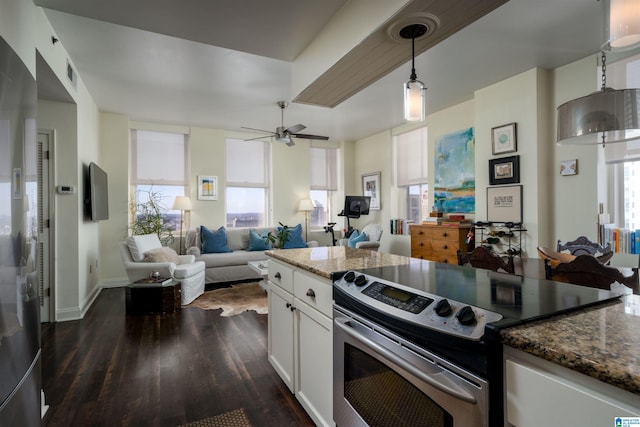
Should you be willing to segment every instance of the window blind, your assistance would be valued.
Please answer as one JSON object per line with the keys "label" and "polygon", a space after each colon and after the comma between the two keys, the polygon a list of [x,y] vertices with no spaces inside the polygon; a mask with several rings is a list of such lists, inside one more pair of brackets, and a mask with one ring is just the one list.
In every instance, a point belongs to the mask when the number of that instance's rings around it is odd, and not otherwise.
{"label": "window blind", "polygon": [[337,149],[333,148],[315,148],[310,148],[311,166],[310,164],[311,180],[310,189],[312,190],[337,191]]}
{"label": "window blind", "polygon": [[226,185],[238,187],[268,187],[268,143],[260,140],[254,140],[246,141],[230,138],[226,140]]}
{"label": "window blind", "polygon": [[131,134],[132,156],[132,185],[176,185],[185,186],[188,181],[186,163],[187,153],[187,136],[183,134],[132,129]]}
{"label": "window blind", "polygon": [[394,138],[396,153],[396,186],[403,187],[427,182],[428,174],[427,137],[427,128],[423,127],[412,131],[397,135]]}

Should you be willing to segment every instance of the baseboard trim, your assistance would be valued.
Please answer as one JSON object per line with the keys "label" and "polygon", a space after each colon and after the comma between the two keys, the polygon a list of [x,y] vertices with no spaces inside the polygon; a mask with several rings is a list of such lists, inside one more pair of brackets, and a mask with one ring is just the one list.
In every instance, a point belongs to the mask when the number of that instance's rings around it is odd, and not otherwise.
{"label": "baseboard trim", "polygon": [[117,279],[112,279],[107,281],[103,281],[98,285],[102,288],[114,288],[127,286],[130,282],[127,278],[119,278]]}

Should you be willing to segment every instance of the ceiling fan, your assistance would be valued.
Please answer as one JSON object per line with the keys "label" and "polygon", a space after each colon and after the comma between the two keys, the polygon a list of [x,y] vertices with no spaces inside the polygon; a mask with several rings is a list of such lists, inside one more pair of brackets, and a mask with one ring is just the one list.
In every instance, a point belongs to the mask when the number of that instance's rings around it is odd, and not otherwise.
{"label": "ceiling fan", "polygon": [[[292,138],[293,137],[308,139],[323,140],[328,140],[330,137],[317,135],[298,133],[306,128],[306,125],[298,124],[284,128],[284,110],[289,104],[285,101],[278,101],[277,104],[281,110],[281,126],[276,128],[275,132],[247,127],[241,127],[244,129],[252,130],[271,134],[277,142],[282,142],[289,146],[294,146],[295,144]],[[251,139],[259,139],[260,137]]]}

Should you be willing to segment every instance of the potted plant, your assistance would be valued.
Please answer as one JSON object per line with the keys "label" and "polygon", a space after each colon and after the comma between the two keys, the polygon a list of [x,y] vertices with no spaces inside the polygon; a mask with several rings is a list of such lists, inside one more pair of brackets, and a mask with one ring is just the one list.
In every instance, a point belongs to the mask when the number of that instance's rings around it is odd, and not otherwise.
{"label": "potted plant", "polygon": [[[165,215],[167,211],[161,203],[164,195],[151,189],[150,191],[138,190],[137,197],[132,197],[130,204],[131,223],[130,227],[132,235],[157,234],[159,239],[163,246],[167,246],[172,243],[174,239],[171,227],[165,223]],[[142,198],[138,193],[146,193]]]}
{"label": "potted plant", "polygon": [[268,233],[266,237],[265,236],[266,241],[270,242],[273,248],[279,249],[283,248],[285,243],[290,239],[291,233],[288,226],[282,224],[277,234],[273,234],[270,230]]}

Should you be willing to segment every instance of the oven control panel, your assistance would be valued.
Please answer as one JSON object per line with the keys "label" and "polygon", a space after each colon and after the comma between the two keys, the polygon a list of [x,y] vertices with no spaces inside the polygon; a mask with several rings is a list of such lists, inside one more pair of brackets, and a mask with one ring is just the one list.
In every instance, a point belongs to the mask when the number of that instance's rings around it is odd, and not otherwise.
{"label": "oven control panel", "polygon": [[350,299],[402,320],[441,332],[473,340],[480,340],[484,333],[485,324],[503,319],[500,314],[418,290],[403,285],[352,271],[350,271],[334,282],[334,288]]}

